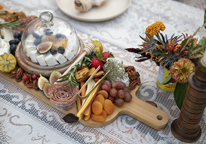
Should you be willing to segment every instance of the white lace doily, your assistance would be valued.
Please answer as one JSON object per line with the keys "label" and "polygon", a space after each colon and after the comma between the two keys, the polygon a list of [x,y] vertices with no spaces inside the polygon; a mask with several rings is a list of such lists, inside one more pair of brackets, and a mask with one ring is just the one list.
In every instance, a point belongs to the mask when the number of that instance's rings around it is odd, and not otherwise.
{"label": "white lace doily", "polygon": [[[103,46],[105,51],[110,51],[117,57],[124,60],[124,65],[133,65],[140,74],[142,83],[139,91],[137,95],[140,99],[153,101],[158,104],[158,108],[162,109],[168,113],[170,117],[169,123],[165,129],[159,131],[155,130],[131,117],[127,115],[121,115],[114,122],[107,126],[100,128],[91,128],[83,125],[77,122],[72,124],[65,123],[62,119],[64,115],[56,109],[50,106],[0,77],[0,142],[4,144],[57,144],[80,143],[122,144],[124,143],[133,144],[141,143],[146,144],[150,144],[181,143],[171,135],[170,129],[172,121],[178,117],[180,112],[175,103],[173,97],[173,93],[169,93],[162,90],[157,86],[156,81],[158,68],[155,64],[148,61],[141,63],[135,62],[135,55],[124,50],[127,47],[135,47],[141,43],[138,35],[143,35],[146,26],[158,20],[163,21],[167,28],[165,32],[169,35],[174,33],[179,34],[183,32],[191,34],[195,31],[197,27],[203,24],[203,20],[204,14],[203,10],[195,8],[172,1],[166,0],[147,0],[146,4],[144,0],[133,0],[132,4],[128,10],[122,15],[112,20],[99,23],[92,23],[80,22],[70,18],[63,14],[57,7],[54,0],[39,0],[40,4],[35,4],[35,0],[21,0],[16,4],[7,0],[0,0],[1,4],[6,7],[18,11],[23,11],[29,14],[33,14],[38,15],[42,9],[50,9],[54,14],[69,20],[78,31],[78,36],[86,43],[93,39],[97,39],[102,40]],[[202,128],[202,135],[197,143],[206,143],[205,134],[206,117],[205,113],[200,124]],[[40,10],[35,9],[39,5]],[[27,3],[30,7],[26,8]]]}

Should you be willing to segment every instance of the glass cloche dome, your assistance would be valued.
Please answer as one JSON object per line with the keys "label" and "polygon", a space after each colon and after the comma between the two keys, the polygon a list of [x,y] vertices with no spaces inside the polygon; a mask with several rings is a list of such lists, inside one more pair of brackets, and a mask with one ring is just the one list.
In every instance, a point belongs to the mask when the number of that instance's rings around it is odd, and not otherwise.
{"label": "glass cloche dome", "polygon": [[22,60],[30,66],[40,69],[55,69],[61,67],[67,66],[68,64],[72,63],[81,52],[83,46],[81,41],[77,36],[76,32],[72,25],[67,21],[61,18],[57,17],[53,17],[52,13],[48,11],[44,11],[46,12],[41,13],[39,17],[28,24],[23,33],[22,38],[22,46],[20,49],[20,53]]}

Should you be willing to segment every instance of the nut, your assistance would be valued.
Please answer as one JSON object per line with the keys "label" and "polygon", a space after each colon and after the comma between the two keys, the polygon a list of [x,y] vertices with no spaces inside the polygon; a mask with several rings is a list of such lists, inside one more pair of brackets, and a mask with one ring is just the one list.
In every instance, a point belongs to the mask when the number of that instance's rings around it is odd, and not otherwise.
{"label": "nut", "polygon": [[11,73],[10,78],[15,78],[16,76],[16,74],[12,74]]}
{"label": "nut", "polygon": [[16,74],[17,73],[17,69],[15,69],[11,71],[11,74]]}
{"label": "nut", "polygon": [[36,79],[34,80],[33,81],[33,88],[36,90],[40,89],[38,87],[38,80]]}
{"label": "nut", "polygon": [[137,84],[140,85],[141,83],[140,77],[137,77]]}
{"label": "nut", "polygon": [[22,80],[22,78],[16,79],[18,78],[15,78],[16,82],[21,82]]}
{"label": "nut", "polygon": [[28,88],[33,88],[33,83],[30,83],[25,86]]}
{"label": "nut", "polygon": [[131,82],[130,81],[129,88],[131,90],[132,90],[136,87],[137,83],[137,81],[135,80]]}
{"label": "nut", "polygon": [[20,68],[18,68],[16,75],[16,79],[18,79],[22,78],[23,72],[24,71]]}

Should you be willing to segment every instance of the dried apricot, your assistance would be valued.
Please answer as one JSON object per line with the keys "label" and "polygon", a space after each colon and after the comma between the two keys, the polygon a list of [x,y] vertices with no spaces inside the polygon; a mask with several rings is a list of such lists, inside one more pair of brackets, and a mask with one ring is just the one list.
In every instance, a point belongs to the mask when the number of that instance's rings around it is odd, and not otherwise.
{"label": "dried apricot", "polygon": [[103,106],[104,105],[104,101],[105,101],[103,96],[100,94],[96,96],[94,100],[95,101],[99,101],[102,105]]}
{"label": "dried apricot", "polygon": [[103,109],[102,112],[100,115],[95,115],[93,112],[91,115],[91,119],[98,122],[104,122],[106,120],[107,114]]}
{"label": "dried apricot", "polygon": [[104,103],[104,109],[107,114],[112,114],[115,108],[115,107],[111,100],[107,99],[106,99]]}
{"label": "dried apricot", "polygon": [[100,115],[101,114],[103,109],[103,105],[98,101],[94,101],[92,104],[92,112],[96,115]]}
{"label": "dried apricot", "polygon": [[107,91],[103,90],[100,90],[100,92],[99,90],[97,94],[99,95],[100,93],[104,98],[108,98],[108,94]]}

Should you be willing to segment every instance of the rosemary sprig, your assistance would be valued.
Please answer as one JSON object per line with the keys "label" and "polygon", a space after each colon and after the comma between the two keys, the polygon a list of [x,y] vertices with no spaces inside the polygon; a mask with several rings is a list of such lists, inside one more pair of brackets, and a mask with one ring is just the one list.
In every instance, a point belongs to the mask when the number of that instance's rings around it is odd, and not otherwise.
{"label": "rosemary sprig", "polygon": [[89,67],[90,66],[92,57],[95,57],[91,55],[86,55],[86,56],[73,67],[72,67],[71,71],[67,74],[62,76],[62,77],[59,78],[62,79],[56,82],[62,82],[68,80],[69,80],[67,84],[64,85],[70,84],[71,88],[74,86],[75,86],[79,85],[78,81],[75,75],[76,72],[78,68],[85,66]]}
{"label": "rosemary sprig", "polygon": [[17,27],[21,27],[22,25],[22,24],[17,22],[18,20],[19,19],[16,20],[11,22],[1,23],[0,24],[0,28],[4,27],[8,28],[9,27],[16,28]]}

